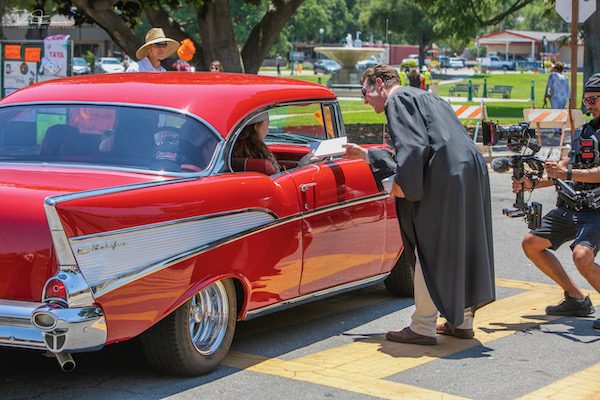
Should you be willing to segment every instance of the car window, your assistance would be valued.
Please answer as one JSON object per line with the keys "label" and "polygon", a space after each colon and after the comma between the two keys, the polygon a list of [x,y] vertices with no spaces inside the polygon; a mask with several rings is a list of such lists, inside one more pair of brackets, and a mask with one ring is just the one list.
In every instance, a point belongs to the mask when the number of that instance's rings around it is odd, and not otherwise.
{"label": "car window", "polygon": [[177,172],[186,171],[198,171],[206,168],[211,160],[219,140],[205,125],[187,115],[161,110],[111,105],[35,106],[0,107],[0,162],[40,162],[81,163],[105,166],[128,167]]}
{"label": "car window", "polygon": [[265,139],[265,143],[292,143],[309,145],[313,142],[336,137],[336,129],[335,122],[333,118],[334,114],[332,105],[317,103],[309,103],[311,104],[283,106],[275,108],[269,111],[270,118],[269,129],[269,133]]}

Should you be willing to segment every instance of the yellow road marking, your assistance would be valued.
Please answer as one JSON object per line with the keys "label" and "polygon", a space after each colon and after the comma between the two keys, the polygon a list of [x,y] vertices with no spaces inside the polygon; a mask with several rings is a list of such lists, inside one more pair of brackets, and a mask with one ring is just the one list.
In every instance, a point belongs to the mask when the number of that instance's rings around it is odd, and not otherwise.
{"label": "yellow road marking", "polygon": [[598,376],[600,376],[600,363],[589,368],[564,378],[553,383],[538,390],[521,397],[520,400],[539,400],[543,399],[550,400],[563,400],[568,399],[591,400],[600,398],[600,386],[598,383]]}
{"label": "yellow road marking", "polygon": [[401,399],[430,400],[434,399],[445,400],[465,399],[462,397],[454,396],[431,390],[405,384],[371,378],[366,376],[350,374],[336,369],[321,368],[292,361],[286,361],[275,358],[268,358],[237,352],[231,352],[223,362],[227,365],[246,370],[256,372],[337,388],[371,396],[388,399]]}
{"label": "yellow road marking", "polygon": [[[444,393],[390,381],[383,379],[388,377],[452,354],[511,335],[518,331],[523,331],[558,318],[544,315],[546,305],[558,302],[561,297],[560,287],[553,285],[505,279],[497,279],[497,285],[526,290],[519,294],[496,301],[478,311],[476,317],[476,340],[462,340],[439,335],[439,346],[422,346],[398,344],[386,341],[382,335],[376,338],[369,338],[352,343],[288,361],[275,358],[270,358],[235,352],[230,353],[223,363],[233,367],[336,388],[377,397],[393,399],[452,399],[459,398]],[[600,298],[596,293],[592,298],[597,302]],[[355,308],[353,303],[349,308]]]}
{"label": "yellow road marking", "polygon": [[443,336],[439,336],[439,345],[430,347],[398,344],[387,341],[382,335],[376,339],[368,339],[305,356],[293,361],[321,368],[329,368],[381,379],[404,371],[487,342],[511,335],[518,331],[522,331],[556,318],[543,315],[545,306],[555,300],[558,296],[554,288],[551,293],[540,290],[524,292],[513,296],[496,301],[478,311],[476,317],[476,340],[462,340]]}
{"label": "yellow road marking", "polygon": [[525,290],[544,289],[554,289],[554,290],[558,289],[558,286],[554,284],[549,284],[534,282],[530,282],[518,280],[509,279],[501,278],[496,278],[495,281],[497,286],[519,289]]}

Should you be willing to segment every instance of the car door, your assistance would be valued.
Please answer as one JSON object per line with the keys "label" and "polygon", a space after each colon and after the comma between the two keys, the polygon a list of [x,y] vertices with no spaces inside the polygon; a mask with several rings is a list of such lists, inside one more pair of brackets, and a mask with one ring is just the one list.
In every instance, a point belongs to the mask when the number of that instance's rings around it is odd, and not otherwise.
{"label": "car door", "polygon": [[[338,157],[287,171],[294,183],[302,216],[302,238],[303,260],[300,293],[303,294],[362,279],[379,273],[383,263],[386,226],[386,204],[387,194],[379,191],[368,164],[361,160],[349,160]],[[323,105],[316,103],[300,107],[282,107],[272,114],[272,123],[278,127],[280,133],[325,139],[343,135],[343,127],[337,104]],[[314,121],[300,118],[299,115],[314,116]]]}
{"label": "car door", "polygon": [[361,160],[349,160],[340,159],[318,163],[290,172],[295,185],[302,213],[302,240],[303,258],[300,294],[307,293],[358,280],[378,274],[382,266],[385,237],[386,221],[385,201],[388,196],[379,192],[367,163]]}

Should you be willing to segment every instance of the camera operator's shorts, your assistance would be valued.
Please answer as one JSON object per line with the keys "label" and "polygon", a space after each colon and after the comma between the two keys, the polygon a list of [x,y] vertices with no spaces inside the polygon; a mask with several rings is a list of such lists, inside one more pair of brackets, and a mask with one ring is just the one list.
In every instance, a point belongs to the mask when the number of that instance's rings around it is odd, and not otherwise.
{"label": "camera operator's shorts", "polygon": [[541,227],[530,232],[536,236],[548,239],[552,244],[551,250],[556,250],[565,242],[575,239],[569,248],[573,249],[578,244],[585,246],[594,250],[595,255],[598,252],[600,243],[600,210],[573,211],[565,208],[555,208],[542,218]]}

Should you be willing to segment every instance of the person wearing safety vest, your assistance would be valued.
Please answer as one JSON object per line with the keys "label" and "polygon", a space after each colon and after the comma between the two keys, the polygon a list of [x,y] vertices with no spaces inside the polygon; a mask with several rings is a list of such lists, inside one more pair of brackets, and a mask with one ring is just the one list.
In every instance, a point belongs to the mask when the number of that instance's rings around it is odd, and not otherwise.
{"label": "person wearing safety vest", "polygon": [[429,70],[426,66],[423,66],[421,70],[424,77],[425,90],[428,92],[431,84],[431,74]]}
{"label": "person wearing safety vest", "polygon": [[409,82],[408,76],[406,70],[401,67],[399,72],[400,84],[402,86],[406,86],[410,83]]}

